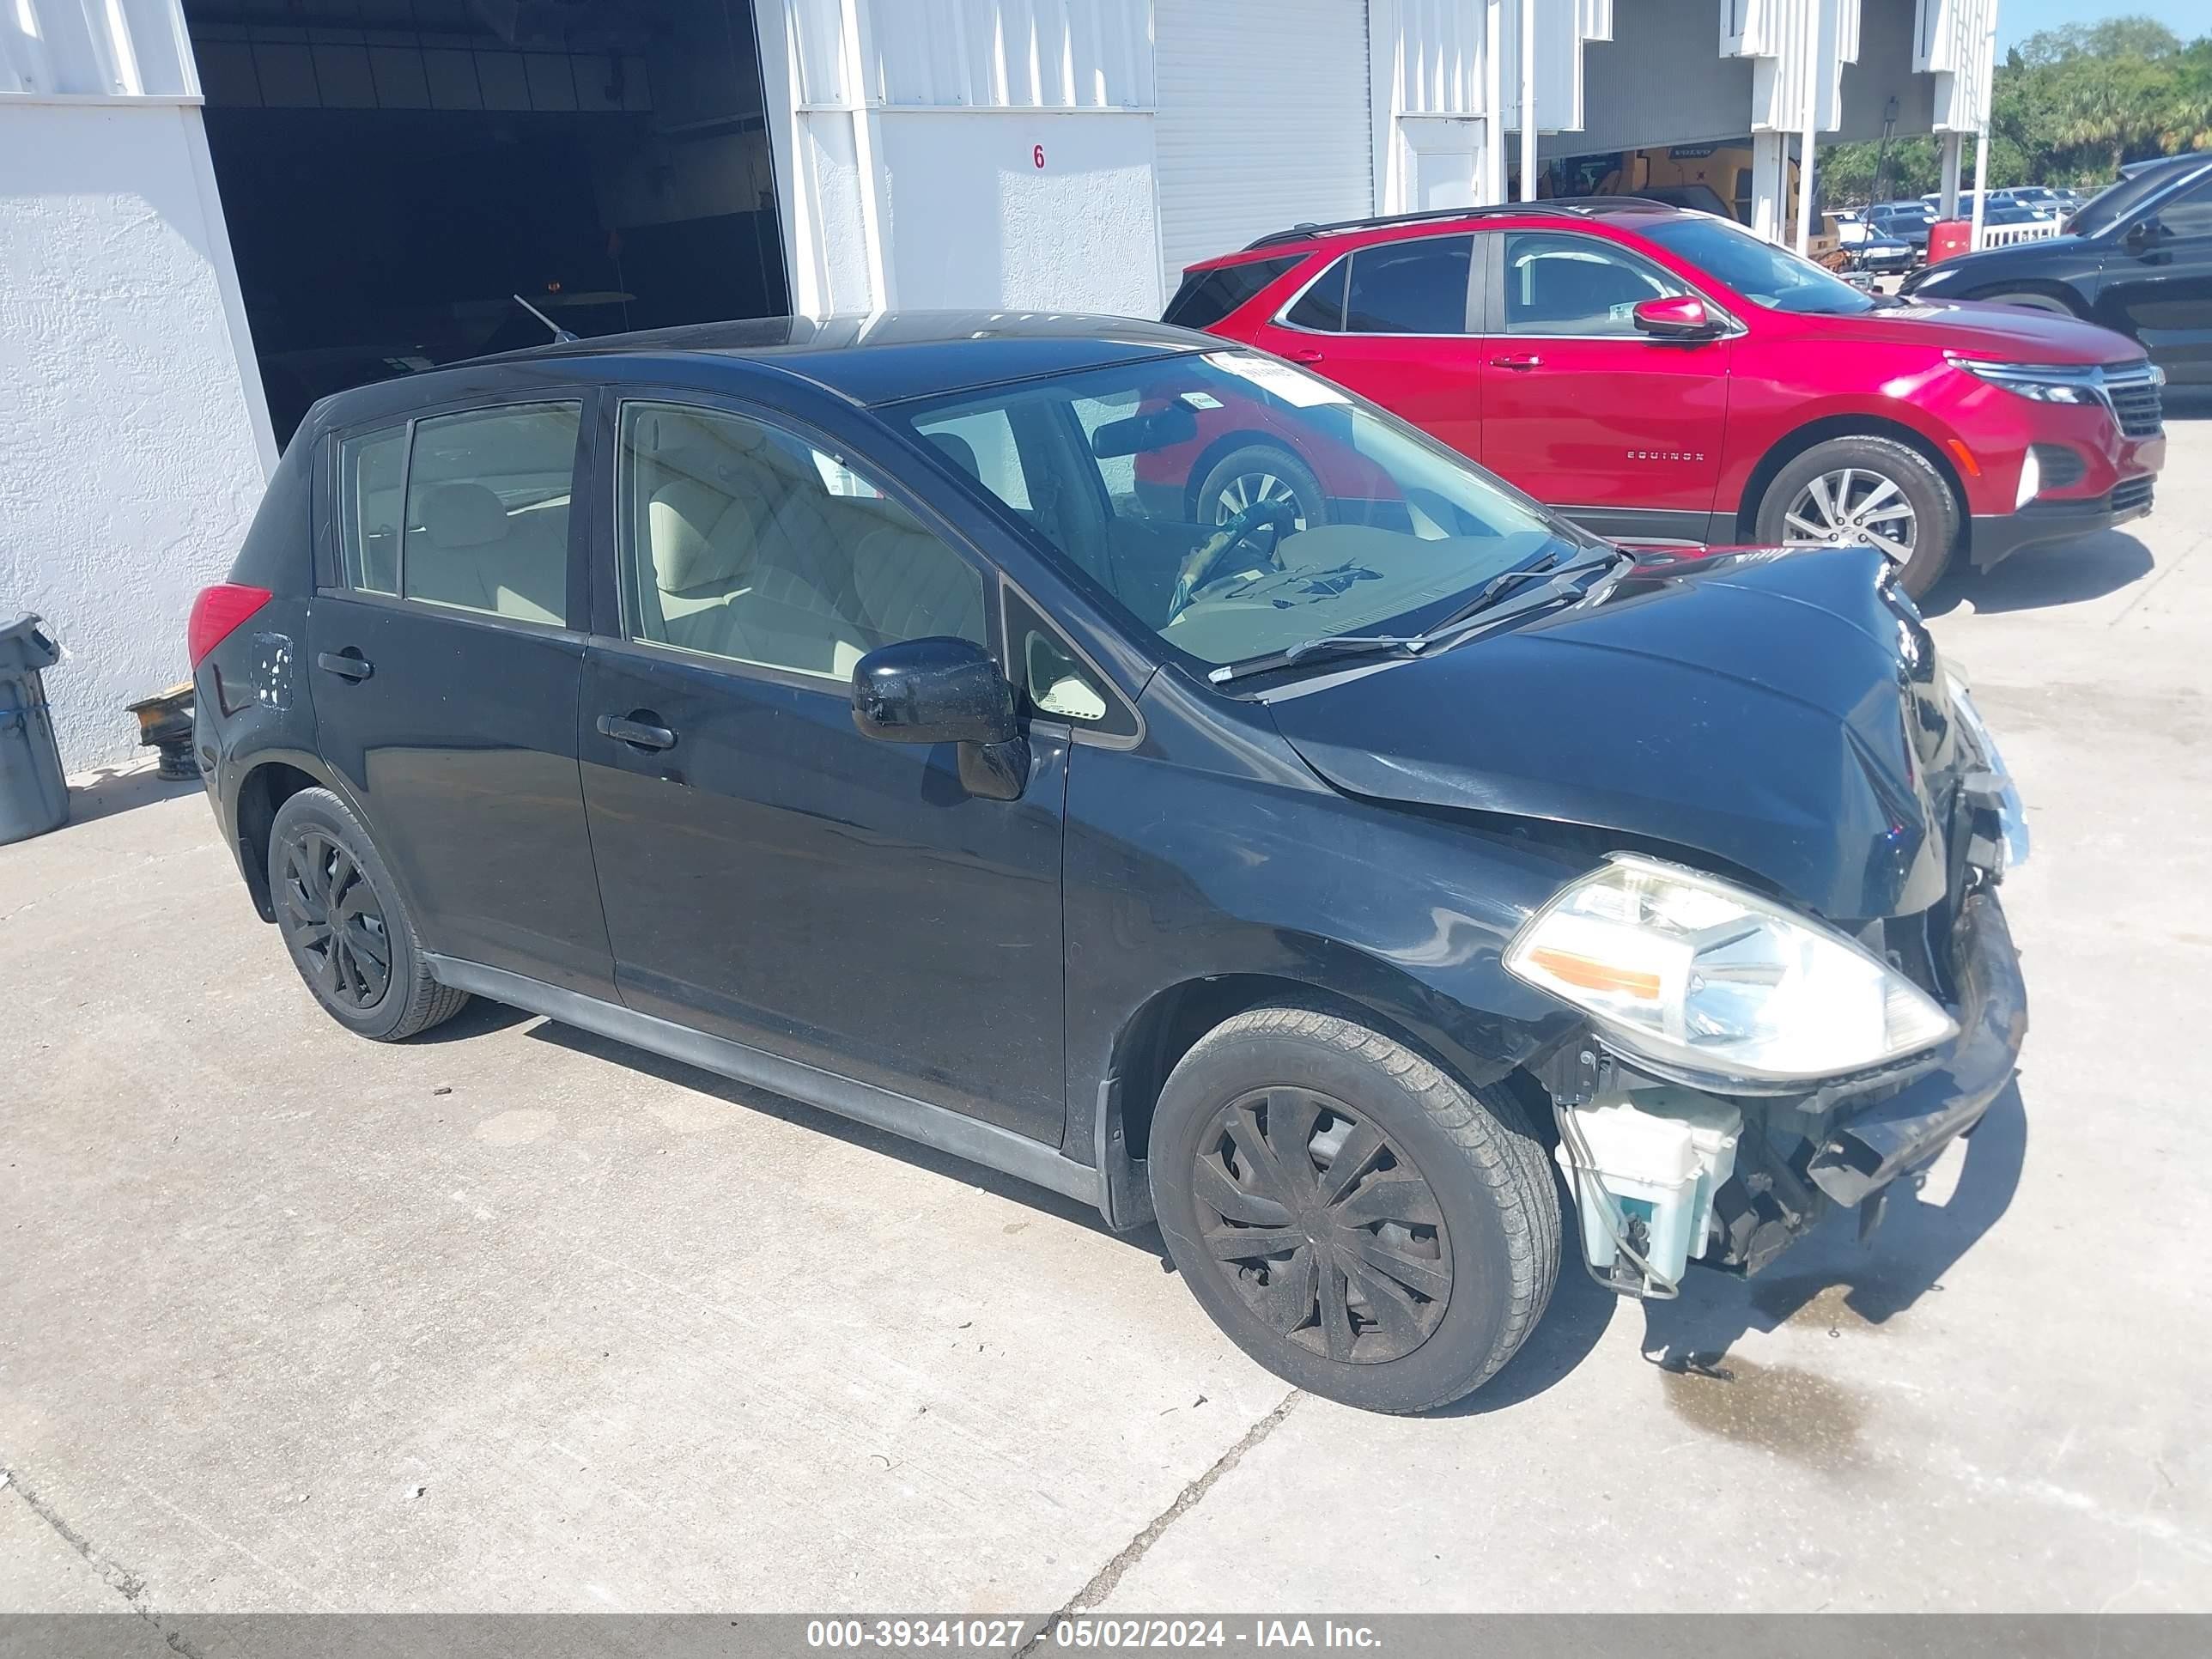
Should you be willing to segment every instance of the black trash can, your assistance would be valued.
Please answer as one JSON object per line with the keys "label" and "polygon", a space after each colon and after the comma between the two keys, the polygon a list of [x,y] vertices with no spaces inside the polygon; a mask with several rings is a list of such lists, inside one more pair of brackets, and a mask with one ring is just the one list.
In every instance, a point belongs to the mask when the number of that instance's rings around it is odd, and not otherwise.
{"label": "black trash can", "polygon": [[59,828],[70,817],[69,793],[42,682],[42,671],[54,665],[61,657],[58,643],[41,629],[41,618],[29,615],[0,629],[0,845],[22,840]]}

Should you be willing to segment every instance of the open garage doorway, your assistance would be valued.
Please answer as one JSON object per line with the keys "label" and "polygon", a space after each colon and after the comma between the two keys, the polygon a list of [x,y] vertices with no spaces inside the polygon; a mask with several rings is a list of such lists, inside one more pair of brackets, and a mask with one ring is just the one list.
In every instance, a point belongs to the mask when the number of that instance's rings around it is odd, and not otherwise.
{"label": "open garage doorway", "polygon": [[357,383],[546,340],[549,331],[509,297],[517,294],[579,336],[784,312],[789,308],[750,0],[183,0],[204,90],[206,129],[246,310],[279,442],[317,398]]}

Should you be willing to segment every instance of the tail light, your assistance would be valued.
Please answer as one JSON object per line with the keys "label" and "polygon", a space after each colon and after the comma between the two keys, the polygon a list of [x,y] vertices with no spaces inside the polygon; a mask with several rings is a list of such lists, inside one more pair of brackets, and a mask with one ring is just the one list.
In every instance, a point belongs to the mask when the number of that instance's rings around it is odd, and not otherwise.
{"label": "tail light", "polygon": [[273,594],[267,589],[226,582],[203,589],[194,601],[188,624],[188,654],[191,665],[196,670],[203,659],[218,644],[269,602]]}

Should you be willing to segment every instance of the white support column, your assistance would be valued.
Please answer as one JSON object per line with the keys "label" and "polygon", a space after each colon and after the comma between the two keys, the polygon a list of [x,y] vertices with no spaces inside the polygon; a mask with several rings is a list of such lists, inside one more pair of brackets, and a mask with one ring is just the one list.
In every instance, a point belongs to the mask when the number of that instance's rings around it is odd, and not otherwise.
{"label": "white support column", "polygon": [[1948,220],[1957,216],[1964,135],[1957,131],[1947,131],[1942,135],[1940,151],[1941,168],[1939,191],[1939,218]]}
{"label": "white support column", "polygon": [[1537,124],[1535,115],[1536,45],[1536,0],[1522,0],[1519,34],[1520,57],[1520,201],[1536,200]]}
{"label": "white support column", "polygon": [[1979,250],[1984,245],[1984,219],[1988,192],[1988,165],[1990,145],[1990,112],[1993,81],[1996,8],[1990,8],[1982,53],[1982,107],[1977,137],[1974,200],[1969,250]]}
{"label": "white support column", "polygon": [[[1803,87],[1804,111],[1800,143],[1796,250],[1801,257],[1808,256],[1814,191],[1815,155],[1819,123],[1821,57],[1820,31],[1822,7],[1814,0],[1810,8]],[[1786,204],[1786,166],[1784,176]]]}
{"label": "white support column", "polygon": [[1779,243],[1784,235],[1787,167],[1787,136],[1778,131],[1758,132],[1753,137],[1753,183],[1752,228],[1762,238]]}
{"label": "white support column", "polygon": [[1486,137],[1481,200],[1486,204],[1502,204],[1507,200],[1504,111],[1505,107],[1503,56],[1503,10],[1507,0],[1486,0],[1483,106],[1486,112]]}

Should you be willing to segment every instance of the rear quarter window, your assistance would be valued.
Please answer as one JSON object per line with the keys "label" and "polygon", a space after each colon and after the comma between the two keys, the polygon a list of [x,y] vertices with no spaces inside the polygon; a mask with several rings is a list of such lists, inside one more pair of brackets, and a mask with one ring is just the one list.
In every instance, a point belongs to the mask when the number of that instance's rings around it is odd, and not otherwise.
{"label": "rear quarter window", "polygon": [[1200,330],[1206,329],[1243,307],[1267,287],[1296,266],[1304,255],[1249,261],[1189,274],[1164,312],[1162,321],[1173,325]]}

